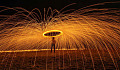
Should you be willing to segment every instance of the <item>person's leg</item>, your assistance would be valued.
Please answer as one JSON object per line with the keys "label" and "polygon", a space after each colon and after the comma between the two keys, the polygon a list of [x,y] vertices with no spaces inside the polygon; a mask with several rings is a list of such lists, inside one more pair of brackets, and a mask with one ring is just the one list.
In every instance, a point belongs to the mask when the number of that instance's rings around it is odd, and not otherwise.
{"label": "person's leg", "polygon": [[55,52],[55,43],[54,45],[54,54]]}

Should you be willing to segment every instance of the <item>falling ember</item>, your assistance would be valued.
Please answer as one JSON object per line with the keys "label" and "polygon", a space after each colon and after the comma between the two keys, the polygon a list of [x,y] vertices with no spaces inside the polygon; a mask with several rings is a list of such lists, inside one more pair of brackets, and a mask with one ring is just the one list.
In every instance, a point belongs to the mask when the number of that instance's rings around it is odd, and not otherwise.
{"label": "falling ember", "polygon": [[51,31],[47,31],[43,33],[43,36],[46,37],[54,37],[62,35],[62,31],[56,30],[49,30]]}

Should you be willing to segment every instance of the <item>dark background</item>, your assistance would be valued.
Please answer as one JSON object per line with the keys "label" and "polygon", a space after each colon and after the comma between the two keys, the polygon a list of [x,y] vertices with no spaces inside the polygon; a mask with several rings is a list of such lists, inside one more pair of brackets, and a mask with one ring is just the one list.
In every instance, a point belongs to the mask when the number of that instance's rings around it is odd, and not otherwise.
{"label": "dark background", "polygon": [[[71,8],[77,9],[90,5],[98,3],[107,2],[120,1],[118,0],[0,0],[0,6],[15,7],[21,7],[26,9],[30,11],[35,8],[37,8],[41,10],[42,12],[45,7],[47,10],[48,7],[52,7],[52,9],[56,9],[59,10],[68,5],[74,3],[75,3],[77,4],[67,7],[69,9],[73,9]],[[113,5],[109,5],[109,6],[114,7]],[[116,7],[118,7],[117,4]]]}

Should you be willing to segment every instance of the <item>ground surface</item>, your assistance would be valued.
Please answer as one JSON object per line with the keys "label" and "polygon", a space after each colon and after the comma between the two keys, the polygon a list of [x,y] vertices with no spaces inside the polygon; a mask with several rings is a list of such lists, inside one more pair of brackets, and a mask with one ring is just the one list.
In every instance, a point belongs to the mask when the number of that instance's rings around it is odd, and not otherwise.
{"label": "ground surface", "polygon": [[[64,70],[62,69],[67,70],[93,70],[95,67],[95,70],[105,70],[103,69],[110,70],[116,70],[117,68],[120,69],[120,59],[116,53],[116,51],[112,51],[113,61],[111,58],[108,52],[107,51],[103,51],[105,52],[99,50],[99,54],[98,55],[98,51],[94,49],[91,50],[91,55],[90,52],[87,48],[86,50],[77,50],[79,51],[73,50],[56,50],[56,52],[55,53],[50,51],[51,50],[46,51],[48,50],[41,51],[35,52],[37,51],[31,52],[14,52],[10,53],[9,51],[9,53],[1,52],[0,55],[1,55],[0,58],[0,69],[3,70],[46,70],[44,69],[49,70]],[[118,53],[120,53],[119,51]]]}

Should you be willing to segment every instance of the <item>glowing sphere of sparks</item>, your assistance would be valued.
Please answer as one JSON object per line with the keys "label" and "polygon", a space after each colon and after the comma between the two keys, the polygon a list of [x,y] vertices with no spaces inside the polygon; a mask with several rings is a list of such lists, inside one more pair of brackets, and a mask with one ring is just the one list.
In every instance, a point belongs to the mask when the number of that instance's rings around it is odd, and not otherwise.
{"label": "glowing sphere of sparks", "polygon": [[51,31],[47,31],[43,33],[43,36],[46,37],[54,37],[62,35],[62,31],[56,30],[49,30]]}
{"label": "glowing sphere of sparks", "polygon": [[[120,10],[116,8],[105,8],[101,9],[97,8],[85,8],[76,10],[70,13],[60,13],[59,11],[55,10],[51,10],[51,8],[48,10],[44,18],[46,19],[43,21],[42,22],[42,18],[40,11],[37,9],[36,8],[31,11],[26,11],[25,9],[17,7],[12,8],[1,6],[3,10],[0,11],[1,12],[12,10],[16,12],[15,14],[11,15],[0,15],[1,22],[0,23],[0,51],[17,50],[21,50],[40,49],[46,49],[46,48],[50,49],[51,47],[51,41],[50,37],[46,38],[47,36],[56,37],[56,48],[64,49],[62,48],[69,49],[79,49],[83,48],[90,49],[94,48],[99,49],[105,49],[109,50],[113,48],[117,51],[120,46],[120,13],[119,15]],[[48,15],[49,11],[51,12],[51,15]],[[37,13],[34,12],[38,11],[37,12]],[[104,4],[99,4],[102,5]]]}
{"label": "glowing sphere of sparks", "polygon": [[[66,68],[70,68],[74,66],[78,68],[81,66],[83,66],[82,69],[87,70],[86,68],[92,69],[91,68],[89,68],[92,65],[94,69],[91,70],[99,70],[99,68],[101,68],[101,66],[100,67],[97,67],[95,65],[98,65],[98,66],[102,64],[102,65],[104,69],[100,69],[100,70],[107,70],[107,69],[105,69],[107,67],[109,68],[109,66],[106,66],[108,64],[110,67],[111,68],[111,64],[109,64],[109,61],[111,61],[111,60],[107,61],[108,60],[108,57],[107,56],[110,56],[111,59],[116,69],[112,69],[112,70],[120,70],[120,9],[119,8],[96,8],[92,6],[95,6],[95,5],[105,5],[105,4],[110,2],[95,4],[73,11],[70,13],[70,11],[69,10],[67,10],[68,13],[65,12],[62,12],[55,9],[55,10],[52,10],[50,7],[47,12],[44,10],[44,22],[40,10],[36,8],[31,11],[28,11],[27,10],[19,7],[10,8],[10,7],[0,6],[0,14],[3,12],[3,13],[11,12],[12,11],[12,13],[11,13],[12,15],[8,15],[8,14],[5,15],[0,15],[0,52],[15,52],[13,57],[12,53],[8,54],[8,53],[5,53],[5,56],[3,56],[1,55],[2,58],[0,58],[1,59],[3,58],[3,60],[0,61],[1,62],[1,64],[3,64],[4,63],[5,65],[0,65],[0,67],[6,68],[6,66],[9,66],[9,70],[10,70],[11,66],[18,67],[13,65],[23,65],[23,66],[19,66],[24,68],[30,68],[30,69],[33,67],[33,68],[36,68],[41,67],[44,68],[45,66],[39,65],[39,63],[43,65],[46,63],[46,70],[47,70],[48,67],[51,67],[51,69],[56,68],[60,68],[58,66],[63,67],[62,70],[65,66]],[[22,63],[22,62],[28,62],[23,60],[23,61],[20,61],[21,64],[13,64],[16,63],[16,61],[19,61],[18,58],[21,58],[21,56],[20,57],[16,58],[16,52],[36,51],[34,66],[32,65],[31,66],[28,63]],[[47,52],[45,50],[51,50],[52,46],[51,46],[51,37],[55,37],[56,42],[54,46],[54,48],[59,51],[59,54],[58,54],[58,52],[54,54],[48,53],[48,51]],[[46,59],[45,58],[43,55],[45,54],[44,52],[39,52],[40,53],[40,57],[37,57],[37,51],[41,50],[44,50],[46,53]],[[33,58],[30,57],[29,59],[30,61],[28,61],[30,64],[33,64],[33,62],[31,60],[33,60]],[[23,54],[23,58],[25,58],[28,59],[28,57]],[[65,50],[67,49],[67,51],[65,51],[65,55],[64,55],[64,51],[59,51],[59,50]],[[37,67],[34,67],[35,66],[35,62],[39,62],[39,63],[36,63],[37,65],[36,65]],[[28,64],[28,67],[24,67],[25,65],[24,64]],[[11,59],[10,58],[8,58],[9,60],[6,59],[6,57],[11,57]],[[117,60],[116,56],[118,56],[119,57],[119,59]],[[49,54],[52,55],[51,57],[50,56],[48,57]],[[70,53],[68,50],[72,50]],[[99,60],[101,61],[101,64],[99,63]],[[115,3],[120,3],[120,1]],[[16,12],[14,14],[12,14],[13,12]],[[73,51],[73,49],[75,49],[75,52]],[[25,53],[27,55],[30,56],[27,53]],[[36,61],[36,56],[38,61]],[[11,62],[10,63],[8,62],[10,60]],[[104,64],[104,62],[107,63],[107,64]],[[67,58],[69,58],[67,62]],[[40,63],[40,62],[44,62],[44,63]],[[71,66],[71,64],[73,64],[73,66]],[[69,69],[69,70],[73,70],[73,69]],[[94,51],[95,49],[97,52]],[[15,61],[12,60],[16,59]],[[34,56],[34,55],[31,55],[31,56]],[[87,55],[90,55],[90,56],[87,56]],[[96,57],[96,56],[99,56],[99,57]],[[86,57],[89,57],[89,58],[86,58]],[[91,64],[91,61],[92,61],[92,64]],[[50,63],[50,64],[47,64],[47,63]],[[7,65],[7,64],[10,64],[10,65]],[[62,64],[62,65],[59,65],[59,64]],[[18,68],[15,68],[15,69],[18,69]],[[95,68],[98,68],[98,69],[95,69]],[[5,70],[5,69],[2,69],[2,70]],[[55,69],[55,70],[58,70],[58,69]],[[79,69],[76,69],[76,70],[79,70]],[[49,13],[51,13],[50,15]],[[73,54],[71,54],[72,52]],[[108,53],[107,55],[106,53]],[[59,63],[60,61],[61,63]],[[98,62],[98,64],[96,64]],[[64,63],[66,63],[65,65]],[[89,65],[88,63],[90,63]],[[55,64],[54,66],[53,64]],[[51,66],[49,66],[49,65],[51,65]],[[67,64],[68,66],[66,66]],[[63,53],[60,53],[63,52]],[[59,55],[59,56],[56,56]],[[46,61],[43,61],[46,60]],[[96,62],[93,62],[96,61]],[[52,67],[55,66],[55,67]],[[82,51],[81,50],[82,49]],[[22,54],[20,53],[22,55]],[[79,56],[79,58],[78,57]]]}

